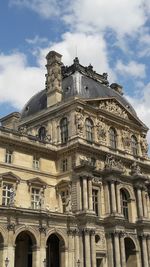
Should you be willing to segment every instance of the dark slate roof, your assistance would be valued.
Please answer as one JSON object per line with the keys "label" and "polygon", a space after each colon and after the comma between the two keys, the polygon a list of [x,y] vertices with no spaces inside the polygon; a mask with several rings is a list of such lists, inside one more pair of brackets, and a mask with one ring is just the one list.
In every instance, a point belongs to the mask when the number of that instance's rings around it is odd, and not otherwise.
{"label": "dark slate roof", "polygon": [[[62,78],[63,76],[62,84],[63,96],[62,101],[66,101],[73,97],[77,96],[81,98],[89,99],[102,98],[115,98],[128,110],[136,117],[136,113],[133,108],[123,96],[115,90],[110,87],[107,78],[107,74],[103,72],[103,75],[98,74],[94,71],[92,66],[84,67],[80,65],[78,59],[76,58],[73,65],[69,67],[62,67]],[[27,117],[47,108],[47,102],[46,89],[41,91],[32,97],[27,103],[23,109],[21,118]]]}

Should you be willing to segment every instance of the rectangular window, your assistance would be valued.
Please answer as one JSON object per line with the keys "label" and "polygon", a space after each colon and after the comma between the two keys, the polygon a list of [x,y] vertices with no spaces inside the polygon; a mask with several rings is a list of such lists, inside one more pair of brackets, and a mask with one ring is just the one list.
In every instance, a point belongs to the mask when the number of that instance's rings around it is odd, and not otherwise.
{"label": "rectangular window", "polygon": [[31,191],[31,205],[32,209],[39,209],[40,207],[40,189],[36,188],[32,188]]}
{"label": "rectangular window", "polygon": [[3,183],[2,194],[2,205],[6,206],[10,204],[10,199],[11,191],[13,187],[13,185],[8,183]]}
{"label": "rectangular window", "polygon": [[93,207],[93,209],[95,212],[98,217],[99,212],[98,214],[98,195],[99,191],[95,189],[93,189],[92,192]]}
{"label": "rectangular window", "polygon": [[65,159],[63,159],[62,162],[62,171],[64,172],[68,170],[68,162],[67,158]]}
{"label": "rectangular window", "polygon": [[38,159],[35,155],[33,158],[33,167],[35,170],[39,170],[39,165],[40,167],[39,161],[40,163],[39,159],[39,157]]}
{"label": "rectangular window", "polygon": [[5,159],[5,163],[7,163],[11,164],[12,162],[12,155],[13,155],[12,151],[8,150],[6,150]]}

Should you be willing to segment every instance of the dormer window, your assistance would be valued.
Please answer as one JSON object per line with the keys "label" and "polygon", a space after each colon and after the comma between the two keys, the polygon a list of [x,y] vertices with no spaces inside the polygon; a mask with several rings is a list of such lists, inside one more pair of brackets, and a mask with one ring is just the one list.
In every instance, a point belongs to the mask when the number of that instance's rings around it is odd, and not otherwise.
{"label": "dormer window", "polygon": [[46,137],[46,131],[45,127],[40,127],[39,131],[38,132],[38,136],[41,141],[44,141]]}
{"label": "dormer window", "polygon": [[12,162],[13,152],[7,149],[6,150],[5,159],[5,163],[11,164]]}
{"label": "dormer window", "polygon": [[60,122],[60,127],[61,139],[61,143],[66,143],[68,140],[68,121],[66,117],[64,118],[62,118]]}
{"label": "dormer window", "polygon": [[93,122],[90,118],[87,118],[85,122],[86,137],[86,140],[90,142],[93,142],[93,125],[94,127]]}

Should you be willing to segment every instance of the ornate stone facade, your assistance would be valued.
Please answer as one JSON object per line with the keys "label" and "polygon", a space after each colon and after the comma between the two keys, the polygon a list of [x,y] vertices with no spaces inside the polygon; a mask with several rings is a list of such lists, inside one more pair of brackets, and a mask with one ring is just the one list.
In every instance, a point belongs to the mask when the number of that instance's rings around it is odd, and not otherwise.
{"label": "ornate stone facade", "polygon": [[93,70],[93,66],[83,67],[76,58],[72,66],[68,67],[63,66],[61,62],[61,55],[53,51],[47,55],[47,62],[46,89],[35,96],[28,102],[21,114],[15,112],[1,119],[0,134],[0,267],[5,267],[7,263],[12,267],[102,267],[150,267],[150,161],[148,157],[148,147],[146,139],[147,128],[138,118],[134,110],[122,95],[122,86],[115,84],[109,85],[107,74],[100,75]]}

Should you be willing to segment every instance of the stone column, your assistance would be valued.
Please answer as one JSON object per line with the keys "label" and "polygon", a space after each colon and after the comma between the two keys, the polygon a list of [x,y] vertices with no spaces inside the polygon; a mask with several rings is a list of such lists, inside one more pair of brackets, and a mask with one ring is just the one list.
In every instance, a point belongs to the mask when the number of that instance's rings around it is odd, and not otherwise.
{"label": "stone column", "polygon": [[77,179],[76,183],[77,189],[77,209],[78,211],[82,210],[82,191],[80,183],[80,179]]}
{"label": "stone column", "polygon": [[110,185],[111,195],[111,205],[112,205],[111,209],[112,213],[116,213],[116,201],[115,186],[114,181],[110,181]]}
{"label": "stone column", "polygon": [[79,251],[79,231],[77,228],[74,233],[75,237],[75,267],[77,262],[80,258]]}
{"label": "stone column", "polygon": [[74,265],[74,239],[73,230],[69,230],[68,233],[69,246],[68,255],[69,253],[68,258],[68,266],[70,266],[75,267],[73,266],[77,267]]}
{"label": "stone column", "polygon": [[83,209],[86,210],[88,209],[88,203],[87,188],[87,178],[85,177],[83,177]]}
{"label": "stone column", "polygon": [[113,249],[112,238],[112,234],[111,233],[107,233],[106,235],[107,241],[107,248],[108,262],[108,266],[110,267],[114,267],[114,262]]}
{"label": "stone column", "polygon": [[14,224],[10,224],[7,226],[8,232],[8,251],[7,249],[8,256],[7,256],[10,262],[9,263],[10,266],[13,267],[14,267],[15,259],[15,247],[13,243],[13,238],[14,234],[15,226]]}
{"label": "stone column", "polygon": [[42,226],[39,227],[40,235],[40,266],[44,265],[43,264],[43,262],[46,258],[46,227]]}
{"label": "stone column", "polygon": [[138,204],[137,202],[138,206],[138,212],[139,214],[138,213],[139,217],[143,217],[143,211],[142,198],[141,189],[139,188],[137,188],[137,200]]}
{"label": "stone column", "polygon": [[120,193],[119,184],[117,181],[116,186],[116,193],[117,207],[117,211],[120,215],[121,213],[121,206]]}
{"label": "stone column", "polygon": [[90,246],[90,242],[89,229],[85,229],[84,231],[85,245],[85,267],[91,267],[91,259]]}
{"label": "stone column", "polygon": [[34,246],[32,248],[32,266],[34,267],[38,267],[39,266],[40,258],[40,247]]}
{"label": "stone column", "polygon": [[120,249],[119,238],[119,234],[120,233],[116,232],[114,234],[114,239],[115,253],[115,259],[116,267],[117,267],[121,266],[120,261]]}
{"label": "stone column", "polygon": [[125,248],[124,237],[124,233],[121,233],[120,238],[120,244],[121,258],[121,267],[126,267],[126,263]]}
{"label": "stone column", "polygon": [[147,238],[147,243],[148,251],[148,255],[149,265],[150,267],[150,234]]}
{"label": "stone column", "polygon": [[92,181],[90,178],[88,181],[88,185],[89,199],[89,210],[92,211],[93,211],[93,207],[92,194]]}
{"label": "stone column", "polygon": [[147,192],[147,199],[146,197],[147,203],[148,218],[150,219],[150,203],[149,194]]}
{"label": "stone column", "polygon": [[106,213],[109,214],[110,214],[110,200],[109,189],[108,182],[105,182],[104,185],[104,189],[105,201],[105,205]]}
{"label": "stone column", "polygon": [[142,193],[143,207],[143,214],[146,219],[148,214],[147,207],[146,196],[145,192],[146,193],[144,189],[143,188]]}
{"label": "stone column", "polygon": [[149,267],[148,260],[148,253],[147,248],[146,237],[144,234],[142,237],[142,247],[143,261],[143,265],[144,263],[143,267]]}
{"label": "stone column", "polygon": [[96,249],[95,244],[95,230],[93,230],[95,229],[91,230],[91,259],[92,267],[96,267],[96,251],[95,247]]}
{"label": "stone column", "polygon": [[79,240],[79,244],[80,258],[80,267],[84,267],[84,254],[83,251],[84,253],[83,244],[83,233],[84,232],[80,231]]}

